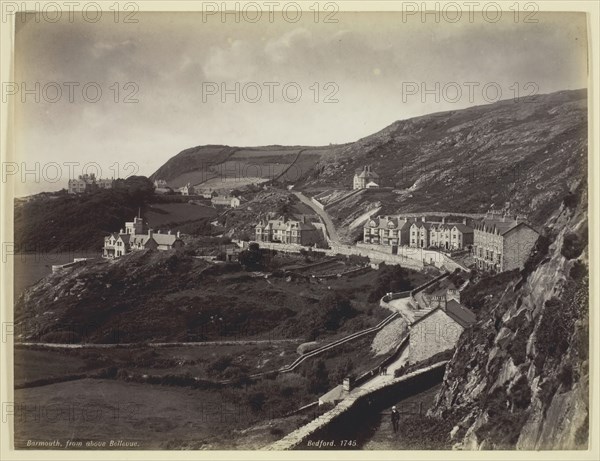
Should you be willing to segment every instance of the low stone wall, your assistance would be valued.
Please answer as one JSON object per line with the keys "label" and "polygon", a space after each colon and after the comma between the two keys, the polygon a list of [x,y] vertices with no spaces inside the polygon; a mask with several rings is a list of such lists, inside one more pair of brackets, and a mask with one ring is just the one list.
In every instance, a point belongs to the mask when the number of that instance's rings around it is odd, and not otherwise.
{"label": "low stone wall", "polygon": [[311,200],[314,204],[322,210],[326,209],[325,208],[325,206],[315,198],[313,197],[312,196]]}
{"label": "low stone wall", "polygon": [[412,259],[402,255],[395,255],[388,253],[381,252],[376,249],[363,246],[337,245],[333,244],[331,249],[334,253],[349,255],[353,254],[356,255],[368,257],[370,260],[383,261],[387,264],[394,265],[398,265],[416,270],[421,270],[424,266],[421,260]]}
{"label": "low stone wall", "polygon": [[446,273],[442,274],[414,289],[410,292],[411,297],[424,290],[441,280],[449,276],[450,275],[447,271]]}
{"label": "low stone wall", "polygon": [[380,246],[365,244],[360,242],[355,246],[330,243],[331,249],[323,249],[308,247],[296,244],[286,244],[270,242],[250,242],[257,243],[262,248],[293,253],[299,253],[301,249],[310,250],[332,256],[339,255],[355,255],[367,257],[372,261],[383,261],[387,264],[392,265],[397,265],[416,270],[422,270],[426,264],[432,264],[438,268],[444,268],[449,271],[453,271],[457,268],[468,272],[468,269],[462,266],[445,255],[433,250],[405,247],[399,247],[397,255],[391,254],[391,246]]}
{"label": "low stone wall", "polygon": [[302,427],[269,446],[264,448],[268,450],[287,450],[300,448],[310,440],[327,440],[333,437],[329,434],[335,434],[335,438],[340,438],[340,434],[346,434],[358,425],[361,421],[362,415],[367,412],[371,414],[392,404],[404,396],[408,397],[422,389],[425,385],[442,381],[447,361],[443,361],[428,367],[418,370],[369,390],[363,389],[357,391],[346,398],[334,408]]}
{"label": "low stone wall", "polygon": [[393,300],[405,298],[411,296],[412,291],[403,291],[405,292],[392,293],[388,295],[384,295],[381,300],[381,303],[385,303],[386,304]]}
{"label": "low stone wall", "polygon": [[322,279],[331,279],[340,277],[344,276],[357,275],[363,273],[370,272],[368,271],[372,270],[370,266],[365,266],[367,267],[362,267],[344,272],[320,275],[314,275],[315,278]]}
{"label": "low stone wall", "polygon": [[87,263],[88,258],[77,258],[72,262],[60,265],[52,265],[52,273],[55,273],[61,271],[61,270],[84,265]]}

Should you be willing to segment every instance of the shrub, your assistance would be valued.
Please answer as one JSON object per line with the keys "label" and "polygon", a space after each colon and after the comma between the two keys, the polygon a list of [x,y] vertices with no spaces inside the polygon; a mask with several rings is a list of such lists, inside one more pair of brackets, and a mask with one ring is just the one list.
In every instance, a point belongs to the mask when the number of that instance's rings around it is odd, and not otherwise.
{"label": "shrub", "polygon": [[40,338],[41,342],[54,343],[65,344],[80,343],[81,339],[80,335],[74,331],[57,331],[55,332],[50,332],[45,334]]}
{"label": "shrub", "polygon": [[275,436],[277,437],[281,437],[284,433],[284,431],[280,428],[276,427],[272,427],[269,432],[270,432],[270,434]]}
{"label": "shrub", "polygon": [[572,232],[568,233],[564,236],[563,244],[561,249],[561,253],[565,258],[570,259],[574,259],[579,257],[587,245],[587,227],[581,236],[577,234]]}
{"label": "shrub", "polygon": [[265,393],[260,391],[256,391],[249,394],[247,398],[247,402],[251,409],[256,412],[261,411],[267,399]]}
{"label": "shrub", "polygon": [[222,372],[226,369],[231,365],[233,361],[233,357],[226,355],[227,356],[222,356],[213,361],[208,367],[209,370],[213,371]]}
{"label": "shrub", "polygon": [[560,368],[557,377],[559,382],[561,386],[561,390],[564,392],[568,391],[572,388],[573,382],[573,366],[569,363],[564,363]]}
{"label": "shrub", "polygon": [[328,387],[329,383],[328,371],[323,360],[320,359],[312,365],[313,366],[308,368],[306,376],[309,381],[309,392],[314,394],[318,394],[326,391]]}
{"label": "shrub", "polygon": [[388,292],[398,292],[407,291],[413,288],[408,276],[408,271],[400,266],[381,266],[378,272],[378,278],[376,286],[369,295],[368,300],[370,302],[376,302]]}
{"label": "shrub", "polygon": [[337,330],[344,321],[356,315],[356,311],[352,306],[348,297],[338,292],[333,292],[325,295],[321,300],[319,304],[322,319],[321,324],[328,330]]}
{"label": "shrub", "polygon": [[528,407],[531,401],[531,397],[532,395],[528,380],[525,375],[521,375],[518,380],[514,383],[510,389],[510,396],[513,404],[516,408],[520,409],[524,409]]}
{"label": "shrub", "polygon": [[570,278],[571,278],[576,281],[579,282],[588,274],[588,267],[583,263],[579,261],[575,261],[575,262],[569,273]]}

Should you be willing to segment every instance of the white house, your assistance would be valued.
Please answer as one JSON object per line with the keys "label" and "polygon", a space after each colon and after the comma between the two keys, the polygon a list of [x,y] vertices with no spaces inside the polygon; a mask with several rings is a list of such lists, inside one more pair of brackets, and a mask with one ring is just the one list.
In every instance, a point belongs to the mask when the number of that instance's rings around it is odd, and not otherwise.
{"label": "white house", "polygon": [[363,167],[363,170],[359,173],[355,173],[353,181],[353,189],[366,189],[368,184],[372,184],[370,188],[376,187],[380,187],[375,182],[379,177],[378,173],[373,172],[371,167],[372,166],[368,165]]}
{"label": "white house", "polygon": [[179,232],[175,235],[168,231],[165,235],[159,231],[155,232],[151,229],[147,230],[142,218],[137,217],[131,222],[126,222],[125,230],[121,229],[120,233],[112,233],[104,238],[104,243],[102,257],[108,259],[114,259],[136,250],[149,249],[154,249],[163,251],[182,247],[185,243],[181,240]]}
{"label": "white house", "polygon": [[237,208],[240,204],[240,198],[233,196],[226,195],[224,196],[213,196],[211,199],[211,204],[214,206],[224,206],[232,208]]}

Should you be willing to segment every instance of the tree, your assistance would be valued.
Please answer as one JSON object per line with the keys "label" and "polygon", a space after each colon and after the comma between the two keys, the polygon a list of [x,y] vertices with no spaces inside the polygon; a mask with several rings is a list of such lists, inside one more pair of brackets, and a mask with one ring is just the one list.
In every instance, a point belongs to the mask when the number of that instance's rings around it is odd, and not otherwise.
{"label": "tree", "polygon": [[319,301],[319,308],[323,326],[328,330],[337,330],[342,322],[354,316],[356,312],[352,306],[348,297],[338,292],[329,292]]}
{"label": "tree", "polygon": [[370,294],[368,299],[371,303],[377,301],[388,292],[399,292],[411,290],[412,285],[409,279],[407,270],[399,266],[395,265],[396,266],[383,266],[380,270],[377,284],[373,291]]}
{"label": "tree", "polygon": [[323,360],[319,359],[313,366],[308,377],[309,381],[309,392],[316,394],[321,393],[326,391],[329,385],[329,381],[328,372],[325,364]]}
{"label": "tree", "polygon": [[354,365],[351,358],[347,358],[343,364],[339,364],[335,371],[334,375],[334,379],[336,383],[342,383],[343,379],[351,375],[354,369]]}
{"label": "tree", "polygon": [[262,268],[262,252],[258,244],[253,242],[249,246],[247,250],[243,250],[239,255],[239,262],[248,270],[258,270]]}

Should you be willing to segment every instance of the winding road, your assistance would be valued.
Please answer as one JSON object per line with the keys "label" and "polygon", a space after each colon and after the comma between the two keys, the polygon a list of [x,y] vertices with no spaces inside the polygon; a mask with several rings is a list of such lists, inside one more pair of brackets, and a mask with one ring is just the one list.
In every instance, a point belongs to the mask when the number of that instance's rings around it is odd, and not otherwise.
{"label": "winding road", "polygon": [[329,239],[332,243],[336,244],[340,244],[340,240],[334,225],[329,215],[323,210],[316,205],[310,198],[306,197],[303,193],[299,192],[293,192],[294,194],[300,201],[308,206],[315,211],[326,228]]}

